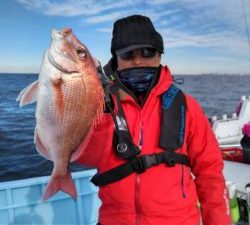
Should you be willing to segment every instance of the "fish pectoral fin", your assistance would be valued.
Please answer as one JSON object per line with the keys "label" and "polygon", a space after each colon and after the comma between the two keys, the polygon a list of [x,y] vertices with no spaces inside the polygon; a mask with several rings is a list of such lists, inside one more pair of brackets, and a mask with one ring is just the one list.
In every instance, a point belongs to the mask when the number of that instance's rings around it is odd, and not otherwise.
{"label": "fish pectoral fin", "polygon": [[60,190],[68,194],[73,198],[76,200],[77,196],[77,192],[73,181],[71,175],[69,171],[66,175],[66,176],[61,177],[59,176],[54,176],[53,172],[52,175],[52,176],[48,184],[42,197],[42,200],[46,200],[56,193]]}
{"label": "fish pectoral fin", "polygon": [[37,81],[35,81],[29,85],[22,90],[16,100],[20,102],[19,106],[21,107],[22,106],[33,103],[37,101],[37,95],[39,82]]}
{"label": "fish pectoral fin", "polygon": [[44,145],[41,140],[38,134],[36,129],[35,128],[34,141],[35,145],[36,143],[36,148],[39,153],[44,157],[50,160],[52,160],[48,150]]}

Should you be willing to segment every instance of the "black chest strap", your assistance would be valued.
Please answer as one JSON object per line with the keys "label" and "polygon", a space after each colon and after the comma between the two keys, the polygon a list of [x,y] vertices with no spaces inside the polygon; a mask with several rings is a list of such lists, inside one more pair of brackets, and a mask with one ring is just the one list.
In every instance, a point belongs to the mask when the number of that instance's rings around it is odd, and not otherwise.
{"label": "black chest strap", "polygon": [[139,174],[144,172],[149,168],[153,166],[156,166],[162,163],[165,163],[167,167],[168,166],[170,167],[175,166],[176,163],[184,165],[189,166],[189,162],[187,156],[183,154],[177,153],[170,151],[168,151],[164,152],[146,155],[142,155],[132,158],[125,163],[101,174],[97,173],[96,175],[92,177],[91,182],[95,184],[97,186],[103,186],[120,180],[126,177],[135,172]]}

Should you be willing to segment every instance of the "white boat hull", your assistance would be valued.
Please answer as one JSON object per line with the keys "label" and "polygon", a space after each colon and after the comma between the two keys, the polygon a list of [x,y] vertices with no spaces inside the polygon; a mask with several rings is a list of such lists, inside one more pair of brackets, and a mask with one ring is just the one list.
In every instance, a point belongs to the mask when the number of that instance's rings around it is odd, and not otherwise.
{"label": "white boat hull", "polygon": [[245,98],[247,97],[243,96],[242,95],[238,115],[236,114],[238,113],[233,113],[231,118],[227,118],[229,117],[225,114],[223,114],[221,119],[217,119],[217,116],[212,117],[212,128],[220,146],[233,145],[239,145],[241,139],[243,135],[242,134],[242,129],[244,125],[245,124],[249,122],[250,122],[250,98]]}

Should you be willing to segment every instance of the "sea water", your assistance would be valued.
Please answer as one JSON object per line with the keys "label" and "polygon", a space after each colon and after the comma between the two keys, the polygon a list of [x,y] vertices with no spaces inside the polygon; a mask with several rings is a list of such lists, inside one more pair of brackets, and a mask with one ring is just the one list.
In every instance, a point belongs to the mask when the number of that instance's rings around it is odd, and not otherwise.
{"label": "sea water", "polygon": [[[0,74],[0,181],[7,181],[52,174],[51,173],[54,164],[39,155],[36,150],[33,141],[35,122],[35,104],[28,105],[20,109],[16,99],[19,93],[26,86],[39,78],[37,74]],[[241,95],[250,96],[250,76],[230,75],[177,75],[174,79],[184,78],[184,83],[178,86],[187,93],[192,95],[198,100],[207,116],[207,117],[218,116],[225,113],[231,114],[235,111],[236,105],[239,103]],[[71,171],[76,171],[86,169],[86,168],[72,164]]]}

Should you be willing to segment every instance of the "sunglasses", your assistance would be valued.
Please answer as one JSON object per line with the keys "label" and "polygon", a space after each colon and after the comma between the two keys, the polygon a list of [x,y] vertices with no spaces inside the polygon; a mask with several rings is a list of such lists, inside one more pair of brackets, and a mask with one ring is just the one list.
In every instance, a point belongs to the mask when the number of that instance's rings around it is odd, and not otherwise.
{"label": "sunglasses", "polygon": [[145,47],[146,48],[135,49],[124,53],[120,55],[118,55],[122,58],[120,59],[126,60],[130,60],[134,58],[135,58],[136,54],[138,54],[139,53],[141,57],[146,58],[151,58],[155,56],[157,51],[155,48],[151,48]]}

